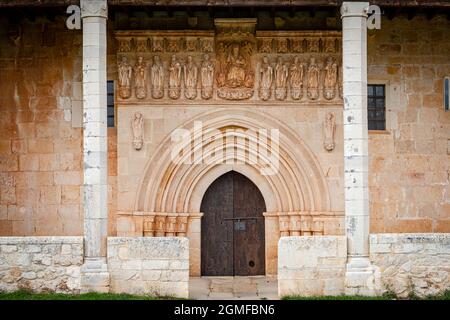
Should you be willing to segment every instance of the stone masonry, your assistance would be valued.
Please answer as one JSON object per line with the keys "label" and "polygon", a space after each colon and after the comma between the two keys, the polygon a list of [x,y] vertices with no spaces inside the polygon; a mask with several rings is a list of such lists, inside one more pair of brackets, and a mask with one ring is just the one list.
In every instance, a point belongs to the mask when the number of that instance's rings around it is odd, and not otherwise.
{"label": "stone masonry", "polygon": [[83,237],[0,237],[0,291],[13,291],[21,289],[41,292],[80,293],[80,269],[83,262]]}
{"label": "stone masonry", "polygon": [[392,291],[401,296],[405,296],[414,293],[420,296],[439,293],[450,288],[450,234],[437,234],[415,233],[413,234],[372,234],[370,237],[370,258],[372,263],[378,267],[380,279],[378,291],[381,293],[387,291]]}
{"label": "stone masonry", "polygon": [[175,237],[138,237],[134,238],[120,237],[110,237],[108,240],[108,268],[110,275],[110,292],[137,294],[146,294],[160,296],[173,296],[187,298],[188,294],[189,272],[189,244],[187,238]]}
{"label": "stone masonry", "polygon": [[344,292],[344,283],[346,267],[347,253],[346,236],[303,236],[301,237],[282,237],[279,242],[278,265],[278,293],[280,297],[288,295],[314,296],[327,295],[342,295]]}

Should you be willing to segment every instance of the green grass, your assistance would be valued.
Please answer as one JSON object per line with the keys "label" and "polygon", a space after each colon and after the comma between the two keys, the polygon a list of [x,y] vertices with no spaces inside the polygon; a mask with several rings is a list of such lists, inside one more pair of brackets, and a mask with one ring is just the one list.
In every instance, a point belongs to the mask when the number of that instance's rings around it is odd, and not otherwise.
{"label": "green grass", "polygon": [[27,291],[15,291],[17,292],[5,293],[0,293],[0,300],[177,300],[177,298],[171,297],[160,297],[148,296],[125,294],[99,293],[73,294],[51,293],[35,293]]}
{"label": "green grass", "polygon": [[395,294],[391,293],[386,293],[381,296],[370,297],[362,296],[318,296],[314,297],[292,296],[288,296],[282,297],[282,300],[450,300],[450,289],[441,294],[423,297],[421,298],[414,294],[412,294],[406,298],[398,298]]}

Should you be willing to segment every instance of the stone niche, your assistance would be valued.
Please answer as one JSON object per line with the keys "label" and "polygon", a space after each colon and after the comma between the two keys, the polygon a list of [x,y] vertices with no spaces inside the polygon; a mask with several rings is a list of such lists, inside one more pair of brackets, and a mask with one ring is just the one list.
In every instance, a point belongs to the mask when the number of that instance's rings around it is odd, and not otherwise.
{"label": "stone niche", "polygon": [[116,31],[118,74],[117,97],[119,104],[147,104],[151,101],[164,103],[181,101],[185,104],[216,104],[231,103],[246,104],[258,101],[270,104],[274,102],[302,104],[336,104],[342,102],[341,42],[341,33],[337,31],[255,31],[256,19],[215,19],[215,31]]}

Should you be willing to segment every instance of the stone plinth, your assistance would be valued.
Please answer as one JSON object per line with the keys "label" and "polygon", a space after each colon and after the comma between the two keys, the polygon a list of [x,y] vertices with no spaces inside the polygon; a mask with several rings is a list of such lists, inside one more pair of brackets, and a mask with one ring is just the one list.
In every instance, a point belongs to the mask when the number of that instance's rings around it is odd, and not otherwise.
{"label": "stone plinth", "polygon": [[310,296],[333,295],[340,295],[344,293],[344,286],[345,270],[347,255],[346,236],[301,236],[299,237],[282,237],[279,242],[278,251],[278,293],[280,297],[288,295]]}
{"label": "stone plinth", "polygon": [[137,294],[160,296],[172,296],[184,298],[188,298],[189,266],[189,242],[187,238],[175,237],[139,237],[135,238],[119,237],[108,237],[108,267],[111,279],[110,286],[111,292]]}

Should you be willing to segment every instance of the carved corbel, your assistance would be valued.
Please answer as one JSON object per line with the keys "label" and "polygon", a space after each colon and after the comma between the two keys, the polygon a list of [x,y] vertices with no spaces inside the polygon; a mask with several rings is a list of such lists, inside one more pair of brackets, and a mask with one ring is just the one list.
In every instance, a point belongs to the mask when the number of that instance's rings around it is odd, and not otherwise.
{"label": "carved corbel", "polygon": [[159,214],[161,215],[155,215],[155,236],[158,237],[164,237],[165,235],[165,229],[166,219],[166,215]]}
{"label": "carved corbel", "polygon": [[279,225],[280,237],[290,236],[289,228],[290,230],[290,221],[289,216],[285,215],[281,215],[283,216],[279,216]]}
{"label": "carved corbel", "polygon": [[153,237],[155,234],[155,216],[147,216],[143,221],[143,236],[148,237]]}
{"label": "carved corbel", "polygon": [[172,237],[176,235],[177,227],[177,215],[175,214],[168,214],[167,219],[166,217],[165,234],[168,237]]}

